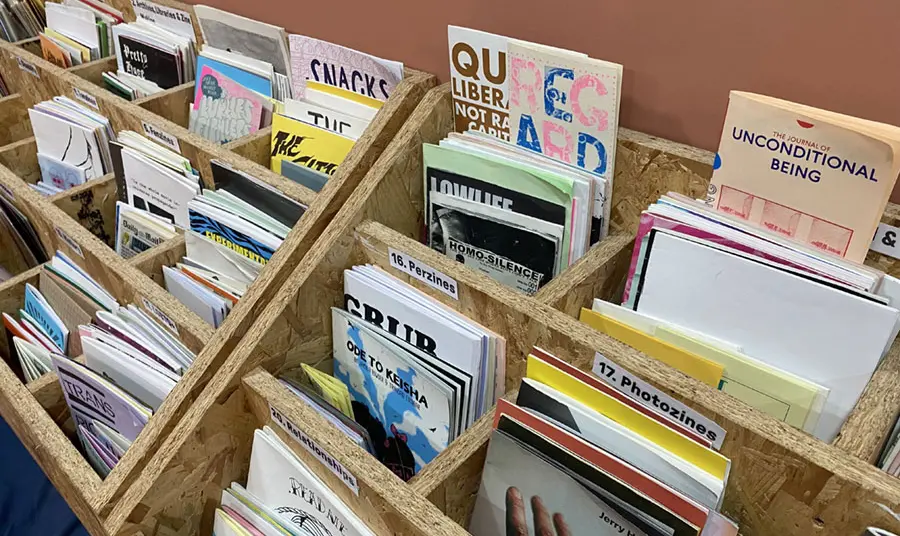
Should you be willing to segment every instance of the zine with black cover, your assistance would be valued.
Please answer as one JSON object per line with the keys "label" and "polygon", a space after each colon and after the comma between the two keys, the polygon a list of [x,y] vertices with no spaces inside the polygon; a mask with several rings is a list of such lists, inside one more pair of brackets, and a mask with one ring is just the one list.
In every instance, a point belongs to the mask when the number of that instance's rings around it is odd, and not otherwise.
{"label": "zine with black cover", "polygon": [[123,71],[140,78],[154,82],[163,89],[169,89],[180,84],[181,72],[179,59],[178,55],[167,52],[124,35],[118,35],[119,47],[118,52]]}
{"label": "zine with black cover", "polygon": [[[497,428],[491,440],[491,447],[497,434],[503,434],[521,447],[527,455],[550,464],[558,471],[572,478],[582,490],[598,501],[598,506],[611,509],[634,527],[632,533],[653,536],[668,534],[676,536],[697,536],[699,529],[662,505],[657,498],[645,495],[633,487],[630,483],[619,479],[562,446],[558,438],[544,436],[508,415],[502,415],[497,422]],[[533,477],[524,471],[517,473],[505,472],[511,483],[525,488]],[[606,521],[602,515],[597,514],[598,521]],[[605,517],[610,520],[614,517],[606,513]],[[470,532],[476,534],[470,525]],[[473,515],[473,525],[477,518]],[[476,502],[476,513],[479,508]],[[511,467],[518,466],[514,462]]]}
{"label": "zine with black cover", "polygon": [[211,160],[211,166],[216,187],[230,193],[265,212],[280,223],[290,228],[296,224],[307,208],[257,179],[216,160]]}
{"label": "zine with black cover", "polygon": [[430,207],[431,192],[437,192],[462,198],[500,208],[560,225],[566,225],[566,208],[555,203],[481,179],[447,171],[433,167],[427,167],[426,172],[427,182],[425,190],[426,200],[426,207]]}
{"label": "zine with black cover", "polygon": [[528,294],[533,294],[556,274],[557,258],[562,230],[560,225],[558,237],[549,236],[516,222],[516,220],[537,223],[535,218],[514,218],[515,214],[509,214],[506,221],[498,219],[496,212],[492,215],[484,213],[489,207],[432,191],[430,205],[431,220],[430,225],[431,247],[447,256],[488,275],[502,284]]}

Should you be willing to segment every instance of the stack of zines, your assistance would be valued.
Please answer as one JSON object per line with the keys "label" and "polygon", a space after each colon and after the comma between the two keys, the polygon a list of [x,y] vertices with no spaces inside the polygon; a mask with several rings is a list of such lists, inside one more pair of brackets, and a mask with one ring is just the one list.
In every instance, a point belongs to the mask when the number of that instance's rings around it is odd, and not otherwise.
{"label": "stack of zines", "polygon": [[697,535],[701,534],[736,535],[738,527],[719,513],[730,468],[730,461],[713,449],[710,441],[653,408],[647,407],[536,347],[527,358],[527,370],[515,402],[498,401],[481,484],[468,530],[475,536],[493,536],[500,534]]}
{"label": "stack of zines", "polygon": [[220,507],[216,509],[213,533],[217,536],[248,536],[317,535],[340,534],[348,536],[369,536],[374,534],[365,524],[290,448],[271,428],[266,427],[255,431],[246,488],[235,482],[227,489],[223,490]]}
{"label": "stack of zines", "polygon": [[284,29],[205,6],[197,6],[196,13],[205,41],[198,60],[193,102],[191,106],[189,130],[218,143],[229,142],[271,126],[271,170],[318,192],[338,167],[403,76],[403,65],[330,43],[299,35],[287,35]]}
{"label": "stack of zines", "polygon": [[199,176],[188,160],[177,153],[133,131],[122,131],[115,142],[110,144],[119,200],[116,206],[116,226],[115,251],[124,258],[131,257],[176,236],[175,225],[186,226],[188,221],[186,205],[200,191]]}
{"label": "stack of zines", "polygon": [[218,190],[207,189],[187,203],[189,226],[185,228],[186,255],[175,268],[164,267],[166,288],[189,308],[215,327],[219,326],[283,241],[307,208],[288,198],[272,187],[247,174],[232,168],[228,164],[214,160],[210,163]]}
{"label": "stack of zines", "polygon": [[102,2],[93,0],[67,0],[62,4],[47,2],[45,6],[46,10],[46,26],[40,36],[42,54],[45,59],[63,68],[71,67],[109,56],[115,53],[113,36],[117,25],[123,22],[123,16],[121,12]]}
{"label": "stack of zines", "polygon": [[41,181],[30,186],[44,195],[55,194],[111,172],[113,164],[110,152],[110,143],[115,141],[115,135],[107,118],[65,97],[54,97],[53,100],[38,103],[28,110],[37,149],[37,156],[41,171]]}
{"label": "stack of zines", "polygon": [[135,305],[122,306],[88,274],[64,254],[58,252],[42,269],[39,278],[39,289],[27,283],[24,308],[19,311],[19,320],[4,312],[3,318],[11,348],[21,366],[25,381],[32,381],[52,370],[57,372],[83,448],[93,467],[104,477],[109,473],[196,357],[170,331]]}
{"label": "stack of zines", "polygon": [[196,6],[196,14],[205,41],[198,59],[193,101],[190,109],[189,130],[216,143],[226,143],[256,132],[271,125],[273,114],[290,95],[289,70],[286,32],[281,28],[205,6]]}
{"label": "stack of zines", "polygon": [[24,40],[38,35],[44,25],[46,17],[43,0],[1,0],[0,5],[0,38],[10,42]]}
{"label": "stack of zines", "polygon": [[[4,195],[0,195],[0,231],[11,239],[11,244],[6,245],[5,257],[15,257],[22,261],[18,266],[25,268],[32,268],[47,261],[47,257],[36,230],[28,218],[11,203]],[[0,266],[0,281],[4,281],[13,275],[12,266]]]}
{"label": "stack of zines", "polygon": [[449,27],[455,125],[457,131],[437,146],[424,145],[425,207],[429,246],[525,294],[532,294],[581,257],[593,245],[608,234],[622,66],[583,55],[463,28]]}
{"label": "stack of zines", "polygon": [[300,35],[289,35],[293,98],[284,100],[284,110],[275,117],[272,133],[271,169],[315,191],[319,191],[330,176],[334,174],[356,142],[403,77],[403,64],[379,58],[335,44]]}
{"label": "stack of zines", "polygon": [[182,35],[170,29],[146,20],[141,19],[136,22],[118,25],[113,28],[114,48],[117,59],[117,69],[116,73],[106,72],[102,75],[105,84],[108,89],[128,100],[133,100],[160,92],[194,80],[196,68],[196,50],[193,32]]}
{"label": "stack of zines", "polygon": [[333,378],[319,369],[306,365],[281,380],[289,389],[404,480],[409,480],[490,408],[505,389],[505,339],[378,268],[367,264],[344,271],[344,309],[332,308],[333,350]]}
{"label": "stack of zines", "polygon": [[622,307],[597,300],[592,311],[582,310],[582,319],[596,328],[828,443],[837,435],[900,329],[900,281],[862,264],[900,169],[900,129],[844,116],[762,96],[734,92],[731,97],[707,204],[675,194],[666,195],[642,213]]}

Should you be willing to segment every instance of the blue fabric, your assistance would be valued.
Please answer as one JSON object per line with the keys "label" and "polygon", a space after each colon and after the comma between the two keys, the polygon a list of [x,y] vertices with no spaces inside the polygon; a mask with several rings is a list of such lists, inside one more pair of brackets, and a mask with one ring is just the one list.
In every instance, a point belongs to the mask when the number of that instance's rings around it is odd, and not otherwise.
{"label": "blue fabric", "polygon": [[62,498],[4,420],[0,419],[0,536],[88,536],[87,532]]}

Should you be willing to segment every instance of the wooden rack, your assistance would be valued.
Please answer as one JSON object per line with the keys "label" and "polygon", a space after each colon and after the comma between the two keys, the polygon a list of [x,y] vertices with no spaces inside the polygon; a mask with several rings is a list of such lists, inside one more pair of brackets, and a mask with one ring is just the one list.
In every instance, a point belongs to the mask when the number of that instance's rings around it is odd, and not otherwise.
{"label": "wooden rack", "polygon": [[[0,72],[13,95],[0,100],[0,194],[11,200],[32,221],[48,254],[58,249],[78,260],[80,249],[91,274],[120,300],[158,309],[171,319],[198,357],[109,476],[101,481],[66,435],[69,417],[55,373],[24,386],[7,365],[0,372],[0,411],[90,532],[95,535],[106,534],[103,523],[168,435],[277,291],[380,156],[436,79],[431,75],[406,68],[405,77],[324,188],[317,194],[268,170],[271,130],[267,129],[221,146],[187,131],[187,106],[193,86],[187,84],[131,103],[101,88],[101,72],[115,69],[115,57],[64,70],[42,59],[34,40],[0,44]],[[217,159],[264,181],[307,206],[307,211],[220,328],[215,331],[163,289],[162,266],[173,266],[186,252],[181,235],[126,261],[110,248],[114,240],[116,187],[112,174],[45,199],[26,184],[39,181],[40,174],[27,109],[33,104],[59,95],[67,96],[93,107],[109,119],[114,130],[146,132],[149,126],[175,140],[182,154],[191,160],[207,187],[215,187],[209,162]],[[24,283],[36,280],[38,269],[29,269],[5,247],[0,259],[17,276],[0,286],[3,310],[12,313],[20,307]],[[391,222],[394,214],[378,209],[371,211],[374,218]],[[193,7],[165,0],[163,4],[192,12]],[[130,3],[115,6],[134,19]],[[0,246],[11,237],[3,236]],[[145,297],[152,306],[142,304]]]}
{"label": "wooden rack", "polygon": [[[213,511],[223,489],[246,478],[253,430],[265,422],[276,428],[270,412],[272,406],[354,475],[359,483],[359,496],[345,492],[344,484],[294,442],[295,450],[379,533],[421,533],[417,513],[428,512],[428,534],[451,534],[468,523],[479,485],[492,418],[486,415],[406,485],[384,470],[378,462],[281,389],[272,377],[307,362],[330,371],[331,339],[330,307],[343,304],[342,271],[356,264],[373,263],[507,338],[507,387],[510,397],[524,373],[524,357],[535,344],[588,371],[596,351],[715,421],[728,432],[721,451],[733,461],[723,511],[739,523],[743,535],[854,535],[871,525],[900,532],[900,482],[871,465],[841,443],[827,445],[578,322],[570,313],[596,296],[613,296],[625,273],[604,263],[619,262],[624,250],[630,253],[630,237],[639,212],[659,195],[672,189],[697,195],[705,191],[704,171],[710,168],[703,152],[621,129],[616,192],[628,192],[615,201],[613,247],[600,245],[558,280],[577,275],[567,287],[585,290],[578,299],[566,300],[558,290],[533,297],[525,297],[433,251],[415,240],[421,233],[422,181],[411,181],[405,176],[421,177],[421,142],[437,142],[452,126],[448,92],[445,87],[432,90],[347,202],[240,341],[233,341],[233,352],[105,519],[109,534],[202,534],[210,531]],[[399,251],[457,280],[458,301],[391,268],[388,249]],[[389,227],[369,220],[383,210],[394,214]],[[422,503],[425,497],[448,517],[433,517]],[[398,203],[397,192],[409,193]]]}

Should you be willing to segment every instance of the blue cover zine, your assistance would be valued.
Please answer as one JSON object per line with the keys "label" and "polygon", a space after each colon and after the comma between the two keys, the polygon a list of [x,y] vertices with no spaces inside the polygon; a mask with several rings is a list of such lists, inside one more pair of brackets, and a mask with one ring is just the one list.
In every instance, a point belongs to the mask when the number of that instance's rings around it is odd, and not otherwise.
{"label": "blue cover zine", "polygon": [[455,393],[417,359],[414,347],[401,345],[402,341],[393,336],[388,337],[374,331],[362,320],[340,309],[332,308],[333,332],[334,375],[348,386],[356,421],[368,430],[378,458],[402,479],[408,480],[448,445],[457,414]]}
{"label": "blue cover zine", "polygon": [[[272,98],[272,81],[265,78],[249,72],[232,65],[200,55],[197,59],[196,72],[198,73],[202,72],[204,66],[208,65],[215,71],[234,81],[248,89],[269,98]],[[199,77],[195,83],[200,84]]]}
{"label": "blue cover zine", "polygon": [[44,297],[35,287],[26,282],[25,303],[25,311],[36,321],[38,326],[58,348],[61,353],[66,353],[69,331]]}

